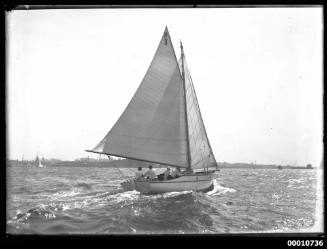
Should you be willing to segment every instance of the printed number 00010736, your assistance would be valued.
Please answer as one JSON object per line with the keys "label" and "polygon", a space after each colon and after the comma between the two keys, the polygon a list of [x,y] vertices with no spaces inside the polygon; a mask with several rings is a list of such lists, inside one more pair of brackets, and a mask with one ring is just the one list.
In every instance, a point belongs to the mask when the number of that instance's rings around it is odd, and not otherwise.
{"label": "printed number 00010736", "polygon": [[299,246],[323,246],[323,240],[288,240],[287,243],[288,246],[296,246],[294,247]]}

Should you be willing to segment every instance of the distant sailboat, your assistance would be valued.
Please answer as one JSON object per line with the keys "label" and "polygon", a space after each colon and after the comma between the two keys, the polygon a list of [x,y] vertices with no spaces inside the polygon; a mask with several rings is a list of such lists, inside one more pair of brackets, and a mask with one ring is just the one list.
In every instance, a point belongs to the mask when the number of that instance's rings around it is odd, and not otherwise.
{"label": "distant sailboat", "polygon": [[[108,133],[93,150],[86,150],[90,152],[120,157],[165,166],[184,168],[185,172],[180,177],[169,180],[135,180],[121,184],[126,191],[134,189],[145,194],[152,194],[187,190],[204,191],[213,187],[213,175],[218,166],[209,142],[200,111],[191,76],[187,66],[182,44],[180,44],[181,52],[181,59],[177,60],[167,26],[147,72],[135,94],[117,122]],[[201,172],[194,173],[195,169],[205,169]],[[209,168],[215,169],[209,172]]]}
{"label": "distant sailboat", "polygon": [[45,167],[44,166],[41,161],[41,160],[38,155],[37,155],[35,159],[35,166],[41,168]]}

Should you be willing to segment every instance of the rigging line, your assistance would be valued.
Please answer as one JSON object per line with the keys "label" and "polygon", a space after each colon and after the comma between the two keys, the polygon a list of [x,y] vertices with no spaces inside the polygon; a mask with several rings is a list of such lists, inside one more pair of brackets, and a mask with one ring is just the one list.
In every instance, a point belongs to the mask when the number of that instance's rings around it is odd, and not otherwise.
{"label": "rigging line", "polygon": [[[204,132],[206,137],[207,142],[210,150],[210,154],[211,154],[215,163],[216,163],[216,160],[212,150],[212,148],[209,141],[206,130],[204,126],[202,115],[200,109],[200,107],[199,109],[199,113],[201,118],[202,123]],[[199,108],[199,106],[198,100],[196,94],[195,89],[194,87],[192,78],[190,73],[189,72],[190,80],[191,84],[193,89],[194,89],[194,91],[196,102],[198,106]]]}
{"label": "rigging line", "polygon": [[[189,105],[190,112],[193,117],[190,121],[190,124],[193,129],[192,136],[193,137],[195,150],[199,151],[199,156],[198,154],[197,158],[200,157],[200,161],[203,161],[205,158],[203,148],[204,143],[202,134],[201,130],[202,126],[199,123],[199,114],[198,107],[194,94],[194,89],[192,86],[190,78],[190,73],[188,69],[186,68],[186,70],[187,78],[189,83],[187,87],[189,98],[191,102],[188,103]],[[200,139],[195,139],[201,137],[201,141],[197,141]],[[185,64],[186,66],[187,67],[187,63],[185,59]],[[192,165],[195,165],[194,161]]]}
{"label": "rigging line", "polygon": [[122,172],[119,167],[118,168],[114,161],[116,160],[113,160],[113,163],[115,167],[118,171],[120,173],[121,177],[125,178],[125,176]]}
{"label": "rigging line", "polygon": [[[196,139],[196,146],[200,153],[201,160],[204,160],[205,158],[205,154],[204,156],[205,150],[205,141],[203,136],[203,132],[201,132],[201,129],[203,129],[198,118],[195,118],[194,121],[193,125],[196,132],[195,136],[202,138],[200,139]],[[193,106],[196,117],[199,117],[198,107],[194,100],[193,105]],[[192,87],[191,92],[192,90],[192,94],[194,97],[194,92]]]}
{"label": "rigging line", "polygon": [[[182,81],[183,92],[184,98],[184,113],[186,121],[186,126],[185,124],[186,132],[186,140],[187,152],[188,168],[191,168],[191,163],[190,165],[191,160],[190,153],[189,140],[188,127],[187,120],[186,97],[185,88],[185,84],[182,72],[184,71],[182,54],[184,54],[182,47],[182,43],[180,41],[181,49],[181,59],[179,60],[177,60],[176,54],[174,48],[173,50],[174,56],[178,66],[179,72],[179,76],[181,77]],[[180,60],[181,62],[182,64],[180,64]]]}
{"label": "rigging line", "polygon": [[[192,110],[194,114],[194,120],[193,118],[192,123],[194,130],[194,137],[201,137],[201,142],[196,141],[195,144],[196,149],[199,150],[199,157],[201,158],[201,162],[205,160],[205,142],[207,142],[207,138],[204,135],[202,131],[204,128],[203,124],[203,120],[201,120],[201,113],[200,115],[199,105],[197,102],[195,91],[191,77],[189,70],[186,68],[186,72],[189,84],[189,86],[188,86],[190,98],[192,98],[192,103],[190,103],[190,107]],[[187,68],[187,63],[185,59],[185,62]]]}
{"label": "rigging line", "polygon": [[[143,84],[139,84],[139,85],[134,93],[133,97],[132,97],[122,113],[119,117],[115,123],[113,127],[105,136],[101,141],[105,139],[109,134],[111,131],[118,123],[123,117],[123,115],[128,108],[132,103],[134,99],[134,95],[141,89],[142,85]],[[163,38],[164,37],[162,37],[154,55],[152,58],[151,62],[146,72],[146,73],[142,79],[141,83],[143,82],[146,76],[150,70],[151,67],[154,62],[154,58],[155,59],[158,52],[161,46],[161,42]],[[101,142],[96,146],[97,148],[98,146]]]}

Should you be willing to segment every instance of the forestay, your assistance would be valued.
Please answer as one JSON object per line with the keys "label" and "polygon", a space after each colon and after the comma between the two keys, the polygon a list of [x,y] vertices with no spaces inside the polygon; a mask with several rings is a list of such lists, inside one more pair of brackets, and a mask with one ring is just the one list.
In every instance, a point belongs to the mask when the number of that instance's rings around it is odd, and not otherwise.
{"label": "forestay", "polygon": [[183,89],[182,80],[177,61],[169,33],[166,28],[156,52],[147,72],[140,85],[127,107],[119,119],[113,127],[100,143],[92,150],[96,152],[104,153],[128,158],[155,162],[164,164],[187,167],[186,138],[185,125],[185,115],[183,97]]}
{"label": "forestay", "polygon": [[[179,166],[187,168],[200,168],[216,166],[216,162],[212,152],[202,119],[191,78],[183,53],[180,62],[178,63],[173,47],[169,33],[167,28],[166,28],[153,59],[139,87],[128,105],[114,126],[96,147],[91,152],[101,153],[111,155],[144,161],[174,166]],[[185,83],[183,80],[182,75],[185,75]],[[184,98],[184,91],[186,95]]]}

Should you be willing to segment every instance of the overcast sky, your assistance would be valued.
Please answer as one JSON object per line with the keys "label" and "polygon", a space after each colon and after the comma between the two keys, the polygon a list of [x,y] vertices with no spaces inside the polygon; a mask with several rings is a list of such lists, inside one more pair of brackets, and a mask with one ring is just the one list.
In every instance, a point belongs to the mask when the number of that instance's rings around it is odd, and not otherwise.
{"label": "overcast sky", "polygon": [[167,24],[178,59],[180,55],[179,41],[182,41],[209,139],[217,161],[275,164],[319,165],[322,157],[322,8],[232,8],[210,9],[95,9],[51,10],[18,10],[7,13],[7,110],[8,158],[33,159],[38,152],[46,158],[72,159],[96,155],[83,151],[93,148],[109,131],[131,99],[147,70]]}

